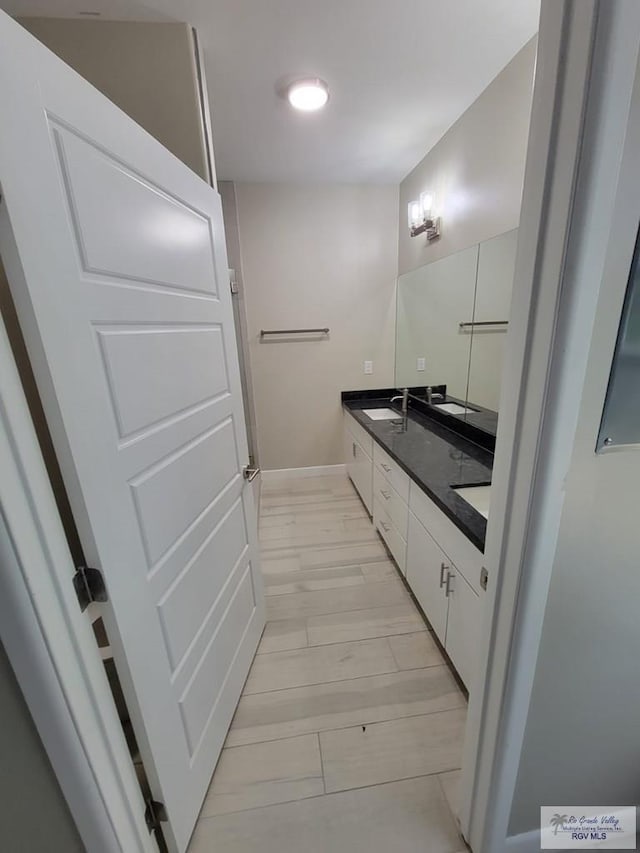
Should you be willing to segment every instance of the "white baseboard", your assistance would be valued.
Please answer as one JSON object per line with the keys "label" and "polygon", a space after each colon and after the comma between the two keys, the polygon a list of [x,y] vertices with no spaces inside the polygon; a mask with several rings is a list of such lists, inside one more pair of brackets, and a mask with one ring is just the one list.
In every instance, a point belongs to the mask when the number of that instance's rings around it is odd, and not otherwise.
{"label": "white baseboard", "polygon": [[343,464],[298,468],[262,470],[262,482],[270,482],[282,479],[287,479],[307,477],[316,477],[346,474],[346,466]]}
{"label": "white baseboard", "polygon": [[531,831],[514,836],[507,837],[505,844],[505,853],[540,853],[540,830],[531,830]]}

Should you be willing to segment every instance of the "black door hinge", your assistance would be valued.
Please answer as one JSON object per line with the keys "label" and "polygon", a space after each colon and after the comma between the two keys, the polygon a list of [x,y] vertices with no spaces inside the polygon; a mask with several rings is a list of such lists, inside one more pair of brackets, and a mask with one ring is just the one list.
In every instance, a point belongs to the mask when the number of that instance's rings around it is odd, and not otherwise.
{"label": "black door hinge", "polygon": [[88,567],[80,566],[77,569],[73,579],[74,588],[80,605],[81,611],[85,610],[91,602],[106,602],[108,599],[106,588],[102,574],[100,570]]}
{"label": "black door hinge", "polygon": [[161,802],[148,799],[150,800],[145,800],[146,805],[145,814],[145,822],[150,833],[156,830],[161,830],[160,821],[168,821],[168,818],[165,805]]}

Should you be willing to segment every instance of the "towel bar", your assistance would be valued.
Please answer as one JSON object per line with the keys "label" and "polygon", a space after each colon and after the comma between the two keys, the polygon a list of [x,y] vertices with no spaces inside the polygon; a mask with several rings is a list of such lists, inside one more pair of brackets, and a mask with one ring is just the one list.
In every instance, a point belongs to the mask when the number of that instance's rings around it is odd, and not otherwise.
{"label": "towel bar", "polygon": [[330,331],[328,327],[322,328],[293,329],[277,330],[260,330],[260,339],[270,335],[300,334],[312,334],[310,333],[326,334]]}

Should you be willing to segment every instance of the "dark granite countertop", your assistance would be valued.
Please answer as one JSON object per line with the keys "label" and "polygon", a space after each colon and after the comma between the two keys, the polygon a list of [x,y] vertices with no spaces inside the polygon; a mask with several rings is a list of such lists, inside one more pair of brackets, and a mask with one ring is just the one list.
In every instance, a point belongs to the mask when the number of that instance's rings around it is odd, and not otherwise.
{"label": "dark granite countertop", "polygon": [[391,421],[373,421],[360,410],[367,408],[390,407],[389,396],[374,398],[365,393],[361,399],[353,399],[355,392],[344,392],[342,401],[344,406],[383,449],[390,454],[407,473],[467,537],[475,546],[484,551],[486,520],[483,515],[457,494],[452,486],[491,484],[493,457],[491,452],[424,414],[410,408],[405,430]]}

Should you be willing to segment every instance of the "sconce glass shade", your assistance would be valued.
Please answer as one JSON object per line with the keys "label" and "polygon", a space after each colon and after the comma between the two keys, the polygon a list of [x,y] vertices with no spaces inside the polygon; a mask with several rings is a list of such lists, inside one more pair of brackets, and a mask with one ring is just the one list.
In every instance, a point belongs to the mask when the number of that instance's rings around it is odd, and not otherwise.
{"label": "sconce glass shade", "polygon": [[427,191],[420,194],[420,207],[423,220],[431,220],[433,217],[433,195]]}
{"label": "sconce glass shade", "polygon": [[413,231],[421,225],[422,225],[423,219],[420,203],[416,200],[415,200],[408,203],[408,226],[411,232]]}

